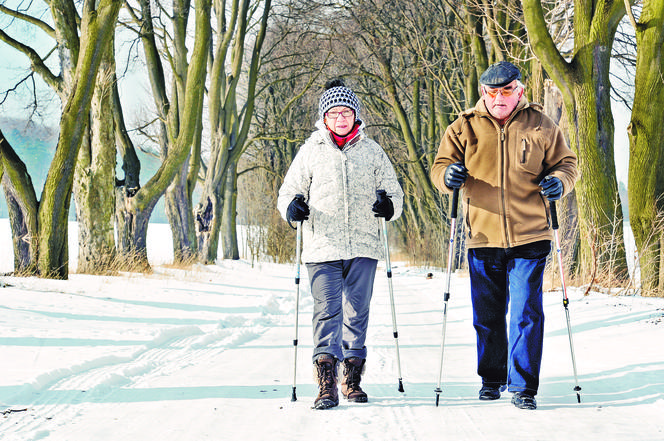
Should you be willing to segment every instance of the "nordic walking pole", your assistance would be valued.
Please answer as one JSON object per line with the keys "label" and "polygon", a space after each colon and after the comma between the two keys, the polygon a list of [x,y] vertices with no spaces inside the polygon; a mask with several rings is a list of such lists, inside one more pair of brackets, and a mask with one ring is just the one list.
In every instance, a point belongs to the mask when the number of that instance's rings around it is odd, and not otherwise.
{"label": "nordic walking pole", "polygon": [[563,268],[563,261],[558,230],[559,227],[557,215],[555,201],[549,201],[551,218],[552,222],[552,227],[554,234],[559,269],[563,294],[563,304],[565,311],[567,327],[568,332],[575,383],[574,391],[576,391],[577,399],[579,404],[581,401],[580,393],[581,389],[578,382],[577,370],[575,358],[572,334],[569,311],[568,307],[569,301],[567,294],[566,286]]}
{"label": "nordic walking pole", "polygon": [[436,407],[438,407],[440,394],[442,391],[441,387],[443,364],[443,357],[446,332],[447,312],[447,307],[450,294],[450,286],[454,249],[456,234],[455,235],[459,189],[455,187],[453,194],[451,210],[450,234],[449,243],[446,282],[446,288],[444,294],[443,321],[442,334],[440,364],[437,386],[435,390],[436,394]]}
{"label": "nordic walking pole", "polygon": [[[295,314],[295,336],[293,341],[294,351],[293,377],[292,396],[291,401],[297,401],[296,390],[297,353],[298,337],[299,311],[299,305],[300,293],[299,289],[300,281],[301,252],[302,234],[302,221],[297,221],[296,244],[296,265],[295,288],[296,286],[295,295],[296,299]],[[299,194],[295,197],[304,200],[303,196]]]}
{"label": "nordic walking pole", "polygon": [[[388,282],[392,316],[393,332],[396,350],[398,374],[398,392],[404,392],[404,389],[402,379],[400,358],[396,317],[392,281],[392,275],[388,240],[386,219],[382,216],[381,219],[384,242],[387,277]],[[377,190],[377,198],[386,197],[385,190]]]}

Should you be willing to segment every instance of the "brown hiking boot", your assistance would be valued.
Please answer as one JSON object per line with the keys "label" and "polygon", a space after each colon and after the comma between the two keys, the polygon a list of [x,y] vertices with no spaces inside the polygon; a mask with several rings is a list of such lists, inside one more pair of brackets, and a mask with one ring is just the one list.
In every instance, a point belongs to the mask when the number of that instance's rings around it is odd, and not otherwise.
{"label": "brown hiking boot", "polygon": [[351,357],[343,361],[343,377],[341,387],[342,395],[351,402],[364,403],[368,401],[367,395],[360,387],[361,376],[364,371],[365,360],[355,357]]}
{"label": "brown hiking boot", "polygon": [[337,359],[327,354],[323,354],[319,356],[314,364],[316,371],[317,380],[319,387],[319,393],[315,400],[313,408],[318,409],[326,409],[334,407],[338,405],[339,401],[337,383]]}

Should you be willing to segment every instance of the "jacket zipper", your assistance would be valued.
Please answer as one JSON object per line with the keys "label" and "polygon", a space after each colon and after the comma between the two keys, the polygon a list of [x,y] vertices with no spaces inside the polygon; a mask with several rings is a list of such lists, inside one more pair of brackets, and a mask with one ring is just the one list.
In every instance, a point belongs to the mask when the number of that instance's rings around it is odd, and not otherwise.
{"label": "jacket zipper", "polygon": [[350,235],[349,229],[350,225],[349,216],[347,178],[347,158],[346,154],[342,151],[340,151],[341,156],[342,170],[343,188],[344,210],[345,223],[344,221],[346,241],[345,239],[346,246],[346,250],[347,254],[351,253],[350,247],[350,243],[349,239]]}
{"label": "jacket zipper", "polygon": [[506,157],[507,153],[505,150],[505,126],[500,126],[500,137],[501,159],[502,162],[501,167],[502,178],[501,193],[501,200],[503,215],[503,226],[505,234],[505,237],[507,248],[511,248],[511,240],[509,231],[508,226],[507,215],[506,192],[507,176],[507,172],[505,171],[506,163]]}

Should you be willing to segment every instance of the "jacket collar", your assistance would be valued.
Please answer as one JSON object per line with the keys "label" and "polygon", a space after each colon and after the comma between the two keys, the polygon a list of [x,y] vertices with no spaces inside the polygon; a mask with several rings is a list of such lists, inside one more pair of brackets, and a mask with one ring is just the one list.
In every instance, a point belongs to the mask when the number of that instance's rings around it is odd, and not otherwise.
{"label": "jacket collar", "polygon": [[[318,132],[321,137],[326,144],[338,150],[339,148],[332,138],[332,135],[321,119],[316,121],[315,126],[318,130]],[[359,125],[356,136],[347,142],[342,150],[345,150],[355,144],[359,141],[365,138],[364,130],[365,124],[363,121],[358,119]]]}
{"label": "jacket collar", "polygon": [[[476,104],[473,112],[481,116],[485,116],[498,123],[498,121],[491,115],[486,106],[485,100],[481,97]],[[505,124],[512,120],[516,114],[531,106],[524,94],[521,98],[514,110],[507,119]]]}

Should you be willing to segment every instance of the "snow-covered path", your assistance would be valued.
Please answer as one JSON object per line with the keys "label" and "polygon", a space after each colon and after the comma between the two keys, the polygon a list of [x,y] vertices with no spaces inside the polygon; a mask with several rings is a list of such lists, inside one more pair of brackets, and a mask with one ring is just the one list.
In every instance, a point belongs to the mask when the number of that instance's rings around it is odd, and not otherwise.
{"label": "snow-covered path", "polygon": [[214,266],[196,267],[189,271],[158,267],[151,277],[129,274],[116,277],[73,275],[66,281],[1,277],[9,286],[0,289],[0,411],[0,439],[17,440],[332,440],[511,440],[522,436],[529,440],[664,440],[664,300],[596,294],[585,297],[571,288],[569,294],[582,404],[576,402],[568,337],[560,292],[546,293],[546,333],[541,387],[536,412],[515,409],[507,397],[488,403],[477,400],[479,381],[475,373],[475,354],[468,281],[462,274],[453,277],[449,306],[440,407],[434,406],[440,354],[444,273],[427,280],[426,270],[392,265],[404,393],[397,392],[398,376],[385,268],[379,266],[368,339],[369,354],[363,384],[370,397],[369,404],[342,403],[330,411],[315,411],[310,408],[316,392],[312,376],[310,320],[312,305],[305,274],[301,286],[296,402],[291,402],[295,298],[292,266],[223,261]]}

